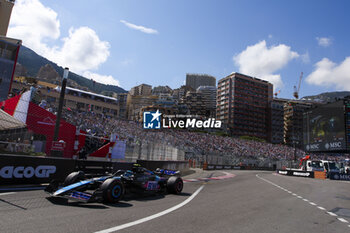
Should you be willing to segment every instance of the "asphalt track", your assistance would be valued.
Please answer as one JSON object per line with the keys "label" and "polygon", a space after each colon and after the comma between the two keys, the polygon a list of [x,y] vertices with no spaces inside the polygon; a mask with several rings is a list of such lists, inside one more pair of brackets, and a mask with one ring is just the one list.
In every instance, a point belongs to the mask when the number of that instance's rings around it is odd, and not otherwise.
{"label": "asphalt track", "polygon": [[[47,195],[42,190],[0,193],[0,232],[109,232],[121,228],[120,232],[240,232],[264,232],[268,233],[277,232],[314,232],[320,233],[324,232],[341,233],[350,232],[350,183],[337,181],[323,180],[276,175],[271,172],[249,171],[223,171],[235,174],[235,177],[219,180],[211,179],[186,183],[182,195],[149,196],[138,198],[134,197],[112,205],[106,205],[98,203],[82,204],[71,201],[69,203],[57,202],[47,199]],[[206,171],[193,174],[185,179],[222,176],[227,174],[217,171]]]}

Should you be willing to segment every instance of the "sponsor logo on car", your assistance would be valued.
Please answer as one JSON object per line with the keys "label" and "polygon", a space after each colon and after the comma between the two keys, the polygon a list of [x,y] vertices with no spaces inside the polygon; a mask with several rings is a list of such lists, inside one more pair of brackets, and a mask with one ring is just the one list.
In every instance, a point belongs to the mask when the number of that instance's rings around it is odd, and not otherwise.
{"label": "sponsor logo on car", "polygon": [[157,190],[159,189],[159,185],[157,181],[148,181],[146,185],[146,190]]}

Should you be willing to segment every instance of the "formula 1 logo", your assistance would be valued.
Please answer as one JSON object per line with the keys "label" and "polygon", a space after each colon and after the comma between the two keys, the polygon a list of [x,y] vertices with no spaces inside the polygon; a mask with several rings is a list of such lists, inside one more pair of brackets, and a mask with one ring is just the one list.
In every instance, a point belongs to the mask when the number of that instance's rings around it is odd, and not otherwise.
{"label": "formula 1 logo", "polygon": [[33,167],[29,166],[28,167],[20,166],[16,167],[12,166],[6,166],[0,169],[0,177],[7,179],[16,178],[31,178],[34,176],[38,178],[47,178],[52,174],[56,172],[56,166],[40,165],[42,166],[39,166],[34,169]]}
{"label": "formula 1 logo", "polygon": [[148,111],[143,113],[143,128],[146,129],[160,129],[161,127],[161,120],[160,118],[161,114],[158,109],[156,112],[152,111]]}

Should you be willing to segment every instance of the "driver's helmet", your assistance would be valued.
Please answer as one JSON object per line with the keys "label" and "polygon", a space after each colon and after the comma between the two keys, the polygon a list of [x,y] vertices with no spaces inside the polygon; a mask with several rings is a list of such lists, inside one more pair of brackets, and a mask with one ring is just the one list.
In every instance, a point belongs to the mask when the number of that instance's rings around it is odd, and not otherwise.
{"label": "driver's helmet", "polygon": [[135,173],[143,173],[144,169],[140,164],[133,164],[132,172],[133,171]]}

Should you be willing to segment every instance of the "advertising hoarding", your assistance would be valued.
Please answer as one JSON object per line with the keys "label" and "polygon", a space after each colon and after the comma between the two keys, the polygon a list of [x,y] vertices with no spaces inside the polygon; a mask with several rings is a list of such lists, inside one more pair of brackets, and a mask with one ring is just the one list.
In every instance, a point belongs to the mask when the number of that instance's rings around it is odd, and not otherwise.
{"label": "advertising hoarding", "polygon": [[347,149],[349,152],[350,148],[350,97],[349,97],[344,100],[345,116],[345,120],[346,126],[345,124],[346,139]]}
{"label": "advertising hoarding", "polygon": [[307,151],[313,152],[320,151],[339,151],[346,150],[345,120],[344,107],[344,102],[345,101],[341,100],[336,102],[317,107],[306,112],[305,112],[303,116],[304,126],[303,130],[304,148]]}

